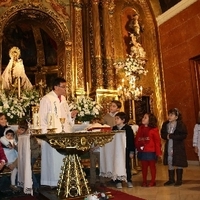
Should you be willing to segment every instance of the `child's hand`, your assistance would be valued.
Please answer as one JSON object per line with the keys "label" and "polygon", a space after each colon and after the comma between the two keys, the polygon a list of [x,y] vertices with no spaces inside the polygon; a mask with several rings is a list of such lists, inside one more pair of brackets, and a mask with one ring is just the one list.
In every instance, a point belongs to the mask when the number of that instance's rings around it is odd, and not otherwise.
{"label": "child's hand", "polygon": [[161,156],[157,156],[157,161],[158,163],[162,163],[162,156],[160,155]]}
{"label": "child's hand", "polygon": [[195,153],[198,153],[198,147],[196,145],[194,148]]}
{"label": "child's hand", "polygon": [[14,148],[13,147],[12,144],[8,144],[7,148],[8,147],[10,149]]}
{"label": "child's hand", "polygon": [[0,162],[0,170],[4,167],[5,163],[6,162],[1,161],[3,162]]}
{"label": "child's hand", "polygon": [[134,157],[134,153],[130,153],[129,156],[131,159]]}

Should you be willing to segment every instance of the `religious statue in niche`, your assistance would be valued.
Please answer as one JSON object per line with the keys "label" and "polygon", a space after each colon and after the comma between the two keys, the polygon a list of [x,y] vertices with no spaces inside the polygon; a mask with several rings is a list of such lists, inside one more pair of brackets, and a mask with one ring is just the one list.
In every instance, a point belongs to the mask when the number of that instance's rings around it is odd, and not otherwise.
{"label": "religious statue in niche", "polygon": [[130,34],[136,35],[135,36],[137,40],[138,40],[140,36],[140,33],[143,32],[144,28],[140,23],[139,21],[139,17],[138,13],[135,12],[131,17],[130,22],[129,20],[128,26]]}
{"label": "religious statue in niche", "polygon": [[20,49],[17,47],[12,47],[9,51],[9,53],[10,59],[8,64],[2,75],[2,80],[3,88],[6,89],[12,89],[16,88],[20,86],[21,89],[32,89],[33,86],[32,85],[25,73],[25,71],[22,59],[20,59]]}

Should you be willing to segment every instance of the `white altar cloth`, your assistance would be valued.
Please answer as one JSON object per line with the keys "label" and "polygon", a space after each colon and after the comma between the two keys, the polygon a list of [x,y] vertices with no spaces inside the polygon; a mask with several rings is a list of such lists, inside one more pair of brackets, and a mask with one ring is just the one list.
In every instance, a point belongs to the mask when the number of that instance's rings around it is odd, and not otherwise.
{"label": "white altar cloth", "polygon": [[32,182],[32,178],[31,163],[31,159],[30,140],[30,134],[25,134],[27,135],[20,135],[18,139],[18,185],[22,187],[25,194],[29,194],[33,195]]}
{"label": "white altar cloth", "polygon": [[[49,145],[46,141],[42,141],[41,144],[41,148],[42,152],[41,157],[41,185],[56,186],[57,186],[58,182],[60,178],[61,167],[63,164],[63,160],[65,156],[61,154],[55,149]],[[48,171],[47,169],[48,167]]]}
{"label": "white altar cloth", "polygon": [[115,134],[113,140],[109,143],[105,144],[104,146],[100,148],[100,176],[106,177],[110,178],[114,180],[119,179],[117,180],[122,180],[126,181],[127,178],[126,173],[125,161],[126,161],[125,153],[126,145],[126,135],[125,131],[120,131]]}

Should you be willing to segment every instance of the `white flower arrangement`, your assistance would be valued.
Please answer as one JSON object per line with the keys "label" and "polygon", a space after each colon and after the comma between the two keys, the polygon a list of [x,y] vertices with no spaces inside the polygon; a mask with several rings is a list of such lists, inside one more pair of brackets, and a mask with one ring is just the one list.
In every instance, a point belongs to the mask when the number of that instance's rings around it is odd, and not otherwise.
{"label": "white flower arrangement", "polygon": [[38,105],[39,103],[39,93],[35,90],[25,90],[21,93],[21,97],[19,99],[16,93],[12,91],[8,91],[4,90],[1,92],[0,99],[0,112],[5,114],[7,118],[9,124],[17,123],[18,120],[22,119],[28,114],[29,114],[31,108],[29,107],[32,105]]}
{"label": "white flower arrangement", "polygon": [[98,117],[100,115],[101,105],[99,105],[95,100],[94,102],[92,98],[89,97],[81,96],[68,105],[70,106],[70,110],[77,110],[78,112],[76,119],[79,121],[91,121],[94,117]]}
{"label": "white flower arrangement", "polygon": [[146,60],[138,58],[134,58],[131,54],[129,56],[127,53],[127,57],[125,61],[126,62],[122,62],[114,63],[115,68],[118,70],[122,69],[124,72],[126,77],[130,77],[128,76],[133,75],[137,77],[138,79],[140,76],[141,75],[146,75],[148,71],[148,70],[145,69]]}
{"label": "white flower arrangement", "polygon": [[117,70],[117,71],[122,69],[123,71],[124,69],[125,76],[129,78],[129,76],[135,76],[136,79],[139,79],[141,75],[146,75],[148,71],[148,70],[145,69],[145,66],[147,61],[146,57],[146,53],[140,43],[137,42],[137,37],[132,34],[130,34],[131,40],[130,44],[132,44],[131,48],[130,49],[130,54],[127,54],[126,57],[125,61],[114,63],[114,65]]}

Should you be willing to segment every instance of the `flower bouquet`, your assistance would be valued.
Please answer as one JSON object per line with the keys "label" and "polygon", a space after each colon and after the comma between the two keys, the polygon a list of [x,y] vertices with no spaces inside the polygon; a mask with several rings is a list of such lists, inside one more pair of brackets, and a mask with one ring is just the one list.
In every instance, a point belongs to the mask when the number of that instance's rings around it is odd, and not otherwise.
{"label": "flower bouquet", "polygon": [[78,113],[76,119],[81,122],[91,121],[94,117],[98,117],[100,114],[101,106],[91,98],[89,97],[81,96],[76,99],[70,105],[69,103],[70,109],[71,110],[78,110]]}
{"label": "flower bouquet", "polygon": [[30,106],[33,105],[37,105],[39,102],[39,93],[35,90],[25,90],[21,93],[21,97],[19,99],[17,95],[17,94],[11,91],[4,90],[1,92],[0,99],[0,112],[4,113],[6,116],[9,124],[16,124],[18,120],[23,119],[30,111]]}

